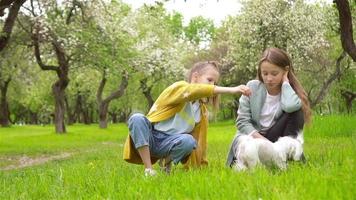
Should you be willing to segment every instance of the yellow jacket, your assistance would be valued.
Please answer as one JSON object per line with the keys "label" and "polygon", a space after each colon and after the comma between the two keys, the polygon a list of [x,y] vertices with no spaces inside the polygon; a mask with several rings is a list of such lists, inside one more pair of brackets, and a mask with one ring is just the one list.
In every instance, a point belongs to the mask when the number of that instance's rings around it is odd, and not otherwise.
{"label": "yellow jacket", "polygon": [[[164,90],[157,99],[147,115],[148,120],[153,123],[165,120],[173,116],[184,108],[185,103],[192,101],[198,100],[205,97],[209,97],[213,96],[214,89],[214,85],[204,84],[194,84],[188,83],[184,81],[180,81],[173,84]],[[206,154],[207,144],[207,140],[208,112],[206,107],[201,101],[200,105],[201,113],[201,121],[197,124],[195,126],[192,132],[192,136],[196,139],[197,143],[197,147],[191,154],[185,164],[186,167],[193,166],[199,166],[207,164]],[[137,151],[134,146],[133,142],[129,134],[124,145],[123,157],[125,161],[132,163],[138,164],[142,164],[142,161]],[[152,163],[154,163],[159,159],[151,157]]]}

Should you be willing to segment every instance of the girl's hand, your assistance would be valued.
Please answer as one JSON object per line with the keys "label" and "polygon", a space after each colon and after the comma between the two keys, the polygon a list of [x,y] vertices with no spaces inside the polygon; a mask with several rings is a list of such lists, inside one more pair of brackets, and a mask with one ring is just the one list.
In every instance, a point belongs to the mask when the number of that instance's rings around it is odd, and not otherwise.
{"label": "girl's hand", "polygon": [[240,85],[236,87],[237,91],[242,93],[242,94],[246,96],[250,96],[251,95],[251,91],[250,88],[245,85]]}
{"label": "girl's hand", "polygon": [[252,137],[255,138],[266,139],[264,140],[270,141],[268,139],[258,132],[257,131],[253,133],[252,132]]}
{"label": "girl's hand", "polygon": [[288,76],[288,72],[290,71],[286,71],[283,76],[282,82],[283,80],[282,84],[284,82],[289,82]]}

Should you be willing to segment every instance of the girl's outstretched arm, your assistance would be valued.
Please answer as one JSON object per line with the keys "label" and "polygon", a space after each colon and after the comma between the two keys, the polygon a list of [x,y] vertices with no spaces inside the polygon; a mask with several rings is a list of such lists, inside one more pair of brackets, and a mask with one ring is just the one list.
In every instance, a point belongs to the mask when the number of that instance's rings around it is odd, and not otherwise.
{"label": "girl's outstretched arm", "polygon": [[251,92],[250,88],[244,85],[238,85],[240,86],[232,87],[227,87],[215,86],[214,90],[214,94],[222,94],[224,93],[237,94],[241,93],[246,96],[250,96]]}

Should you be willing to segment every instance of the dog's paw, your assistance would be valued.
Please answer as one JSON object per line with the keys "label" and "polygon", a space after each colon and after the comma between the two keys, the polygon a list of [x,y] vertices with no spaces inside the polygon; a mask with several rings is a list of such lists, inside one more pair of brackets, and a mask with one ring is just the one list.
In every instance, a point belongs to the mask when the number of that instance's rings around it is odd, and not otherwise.
{"label": "dog's paw", "polygon": [[236,163],[232,166],[233,170],[234,170],[238,172],[243,171],[245,171],[247,168],[245,165],[237,163]]}
{"label": "dog's paw", "polygon": [[283,171],[287,170],[287,162],[283,161],[282,162],[278,162],[277,165],[278,168]]}

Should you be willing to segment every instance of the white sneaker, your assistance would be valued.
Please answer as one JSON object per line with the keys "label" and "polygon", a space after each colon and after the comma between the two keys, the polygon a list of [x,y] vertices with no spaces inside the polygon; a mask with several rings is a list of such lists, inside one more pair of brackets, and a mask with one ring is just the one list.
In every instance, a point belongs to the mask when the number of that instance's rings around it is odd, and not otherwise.
{"label": "white sneaker", "polygon": [[157,172],[154,170],[150,168],[146,168],[144,172],[144,174],[146,177],[155,176],[157,175]]}

